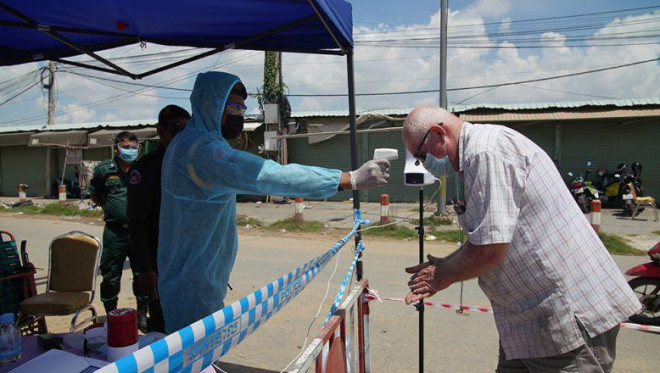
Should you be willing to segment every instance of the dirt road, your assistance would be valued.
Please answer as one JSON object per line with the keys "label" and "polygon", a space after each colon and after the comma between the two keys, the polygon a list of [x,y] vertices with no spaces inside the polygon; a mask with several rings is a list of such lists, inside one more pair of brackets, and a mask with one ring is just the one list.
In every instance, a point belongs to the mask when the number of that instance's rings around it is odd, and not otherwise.
{"label": "dirt road", "polygon": [[[251,372],[280,371],[300,350],[304,342],[308,326],[321,305],[321,311],[310,333],[310,341],[317,334],[350,262],[352,254],[348,245],[338,256],[337,271],[330,281],[328,300],[320,305],[335,264],[332,260],[311,284],[284,309],[223,358],[224,369],[229,372]],[[494,370],[497,358],[497,335],[492,315],[479,313],[457,314],[446,309],[427,308],[425,315],[425,327],[426,370],[430,372],[481,372]],[[238,260],[229,282],[235,290],[229,292],[226,302],[230,303],[257,289],[299,265],[329,249],[342,236],[280,234],[241,229]],[[405,372],[417,370],[418,314],[414,308],[397,303],[374,303],[372,305],[371,329],[372,365],[374,372]],[[369,238],[365,240],[366,250],[364,257],[365,276],[382,296],[403,297],[407,291],[406,283],[408,276],[403,273],[403,267],[416,263],[418,256],[417,241],[401,241]],[[12,231],[19,239],[27,239],[30,256],[37,266],[43,268],[38,274],[42,280],[46,275],[48,242],[57,235],[72,230],[81,230],[101,237],[102,225],[59,219],[50,219],[0,214],[0,229]],[[659,335],[622,329],[618,342],[616,372],[655,372],[660,362],[660,357],[655,350]],[[463,304],[489,306],[487,300],[474,281],[464,282]],[[130,290],[130,271],[126,265],[123,278],[120,306],[134,306],[135,302]],[[460,302],[461,286],[457,284],[435,296],[434,300],[456,304]],[[454,245],[427,241],[426,251],[442,257],[454,250]],[[618,257],[614,259],[623,270],[643,261],[642,257]],[[69,318],[53,318],[48,320],[50,328],[55,331],[66,331]],[[95,304],[99,310],[103,309],[97,294]],[[43,280],[40,291],[45,288]]]}

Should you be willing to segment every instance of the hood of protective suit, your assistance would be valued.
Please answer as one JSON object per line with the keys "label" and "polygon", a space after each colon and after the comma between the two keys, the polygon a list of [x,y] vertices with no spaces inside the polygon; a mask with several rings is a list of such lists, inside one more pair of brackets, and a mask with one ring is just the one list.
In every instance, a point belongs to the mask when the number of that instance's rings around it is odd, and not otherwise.
{"label": "hood of protective suit", "polygon": [[208,72],[198,74],[194,86],[190,99],[193,114],[185,129],[192,129],[206,131],[221,136],[221,126],[224,107],[230,93],[235,84],[241,82],[240,78],[232,74],[221,72]]}

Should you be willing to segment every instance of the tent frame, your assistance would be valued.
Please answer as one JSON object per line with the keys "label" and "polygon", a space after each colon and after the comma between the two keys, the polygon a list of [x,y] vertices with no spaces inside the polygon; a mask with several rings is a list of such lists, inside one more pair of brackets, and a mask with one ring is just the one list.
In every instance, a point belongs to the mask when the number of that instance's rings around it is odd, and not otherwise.
{"label": "tent frame", "polygon": [[[216,54],[226,50],[238,49],[251,42],[268,37],[318,19],[323,25],[340,50],[313,50],[302,48],[278,48],[277,51],[303,53],[345,55],[348,49],[341,44],[317,6],[312,0],[308,0],[316,15],[303,18],[229,44],[224,45],[202,53],[143,73],[132,73],[95,53],[91,50],[78,44],[61,34],[61,32],[116,37],[122,38],[122,40],[94,46],[103,49],[122,46],[128,41],[143,43],[150,42],[161,44],[175,44],[176,40],[159,38],[145,39],[138,35],[116,32],[98,31],[67,27],[63,27],[41,24],[28,16],[0,1],[0,8],[24,21],[24,23],[13,21],[0,20],[0,25],[12,27],[33,29],[41,31],[60,41],[80,53],[85,54],[111,68],[106,68],[68,60],[55,56],[44,54],[33,55],[32,58],[36,60],[47,59],[62,63],[108,73],[126,76],[136,80]],[[189,45],[203,48],[211,46],[190,44]],[[250,47],[254,50],[270,50]],[[10,51],[17,53],[16,49]]]}
{"label": "tent frame", "polygon": [[[126,76],[136,80],[231,49],[239,49],[249,43],[318,19],[323,25],[337,46],[338,50],[316,50],[301,48],[278,48],[274,51],[301,53],[340,55],[346,55],[347,61],[348,93],[351,156],[351,170],[358,169],[356,118],[355,89],[353,47],[343,45],[333,31],[324,15],[313,0],[308,0],[309,4],[315,12],[315,16],[309,16],[235,42],[202,53],[140,74],[132,73],[95,53],[92,49],[102,49],[125,45],[127,40],[141,43],[150,42],[165,44],[175,44],[173,40],[161,39],[143,39],[139,35],[116,32],[108,32],[56,26],[41,24],[28,16],[0,1],[0,8],[24,21],[24,23],[13,21],[0,20],[0,25],[12,27],[34,29],[39,30],[62,42],[80,53],[85,54],[104,64],[107,68],[64,59],[57,56],[43,53],[31,56],[35,60],[47,59],[62,63],[108,73]],[[119,37],[119,41],[94,46],[90,49],[78,44],[61,34],[61,32]],[[360,207],[360,193],[353,189],[353,207],[356,214]],[[363,268],[362,261],[358,260],[356,268],[357,281],[361,280],[363,276]],[[355,239],[356,248],[361,239],[361,235],[358,229]],[[251,47],[244,49],[263,50],[274,50],[266,48]],[[192,45],[195,43],[186,45],[198,47],[212,47],[208,45]]]}
{"label": "tent frame", "polygon": [[[127,40],[142,43],[150,42],[164,44],[175,44],[176,40],[160,39],[143,39],[139,35],[116,32],[88,30],[70,27],[64,27],[41,24],[23,13],[0,1],[0,8],[25,22],[0,20],[0,25],[5,26],[39,30],[62,42],[80,53],[85,54],[109,67],[95,66],[80,62],[67,60],[55,55],[50,55],[43,53],[32,55],[33,60],[42,60],[47,59],[75,66],[108,73],[126,76],[132,79],[136,80],[216,54],[229,49],[239,49],[249,43],[318,19],[331,37],[337,46],[338,50],[316,50],[301,48],[278,48],[274,51],[285,52],[341,55],[346,55],[348,82],[348,104],[350,131],[351,161],[351,170],[358,169],[355,97],[355,76],[353,60],[353,47],[343,45],[333,31],[324,15],[313,0],[307,0],[314,11],[315,16],[309,16],[229,44],[224,45],[188,58],[138,74],[130,72],[95,53],[92,49],[103,49],[125,45]],[[61,32],[118,37],[122,39],[110,43],[95,45],[90,49],[76,43],[62,34]],[[353,190],[353,208],[356,213],[360,208],[360,192]],[[357,262],[356,274],[358,281],[362,279],[362,260]],[[362,238],[359,230],[355,237],[356,248]],[[212,47],[209,45],[197,45],[193,43],[187,45],[204,48]],[[244,49],[263,50],[273,50],[265,48],[252,47]]]}
{"label": "tent frame", "polygon": [[[212,50],[139,74],[132,73],[93,52],[93,49],[102,49],[124,45],[129,41],[142,43],[149,42],[164,44],[177,44],[178,41],[158,39],[143,39],[138,35],[115,32],[104,32],[39,24],[38,22],[4,3],[0,0],[0,8],[24,21],[24,23],[12,21],[0,21],[0,25],[21,28],[26,28],[39,30],[62,42],[82,54],[88,55],[108,67],[101,67],[64,59],[59,56],[43,53],[31,56],[33,60],[51,60],[66,64],[129,77],[133,79],[139,79],[230,49],[274,50],[284,52],[342,55],[346,55],[346,65],[348,89],[348,101],[350,133],[351,161],[351,169],[355,171],[358,167],[355,92],[355,74],[352,45],[344,46],[333,31],[326,16],[320,10],[314,0],[307,0],[314,11],[315,15],[298,20],[220,47],[216,46],[187,44],[191,46],[213,48]],[[316,20],[320,21],[337,46],[338,50],[326,49],[315,50],[303,48],[294,48],[280,47],[271,49],[255,47],[241,48],[249,43],[293,28],[299,25]],[[90,34],[117,37],[122,39],[103,45],[96,45],[89,48],[79,45],[60,33],[62,32],[84,34]],[[353,189],[353,207],[356,218],[360,207],[360,192]],[[357,281],[361,283],[363,276],[363,266],[360,253],[360,257],[356,265],[356,273]],[[360,371],[365,371],[364,361],[369,359],[361,348],[360,358],[361,362]],[[358,226],[358,231],[355,236],[355,247],[363,240]],[[364,342],[364,328],[360,328],[360,341]],[[366,364],[367,372],[370,366]]]}

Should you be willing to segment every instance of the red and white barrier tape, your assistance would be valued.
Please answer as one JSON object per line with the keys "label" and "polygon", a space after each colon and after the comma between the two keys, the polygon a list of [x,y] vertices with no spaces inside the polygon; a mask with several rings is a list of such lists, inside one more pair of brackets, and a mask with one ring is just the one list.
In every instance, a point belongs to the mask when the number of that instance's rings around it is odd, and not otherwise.
{"label": "red and white barrier tape", "polygon": [[[452,309],[456,311],[472,311],[484,313],[494,313],[490,307],[475,306],[463,305],[456,305],[445,303],[430,301],[423,301],[424,305],[428,306],[448,309]],[[404,299],[397,298],[381,297],[373,289],[369,289],[369,295],[367,295],[367,299],[371,301],[373,300],[386,301],[405,303]]]}
{"label": "red and white barrier tape", "polygon": [[[456,311],[471,311],[483,313],[493,313],[492,308],[480,306],[457,305],[431,301],[423,301],[424,305],[428,306],[455,310]],[[622,322],[619,327],[623,328],[651,332],[660,333],[660,326],[654,326],[641,324],[637,324]],[[405,303],[405,299],[398,298],[380,297],[376,291],[372,289],[369,289],[369,293],[366,298],[370,301],[376,300],[381,301],[388,301],[401,303]]]}
{"label": "red and white barrier tape", "polygon": [[620,324],[621,328],[624,328],[636,330],[645,331],[657,333],[660,333],[660,327],[658,326],[654,326],[641,324],[625,323],[625,322]]}

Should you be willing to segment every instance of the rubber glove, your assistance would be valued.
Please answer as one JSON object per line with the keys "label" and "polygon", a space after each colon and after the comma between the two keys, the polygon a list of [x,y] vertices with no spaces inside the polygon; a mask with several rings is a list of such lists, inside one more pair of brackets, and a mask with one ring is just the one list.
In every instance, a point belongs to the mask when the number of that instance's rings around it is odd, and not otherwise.
{"label": "rubber glove", "polygon": [[351,180],[351,186],[353,190],[364,190],[369,189],[387,184],[389,178],[390,162],[384,159],[380,159],[378,160],[371,160],[364,163],[361,167],[356,170],[349,172]]}

